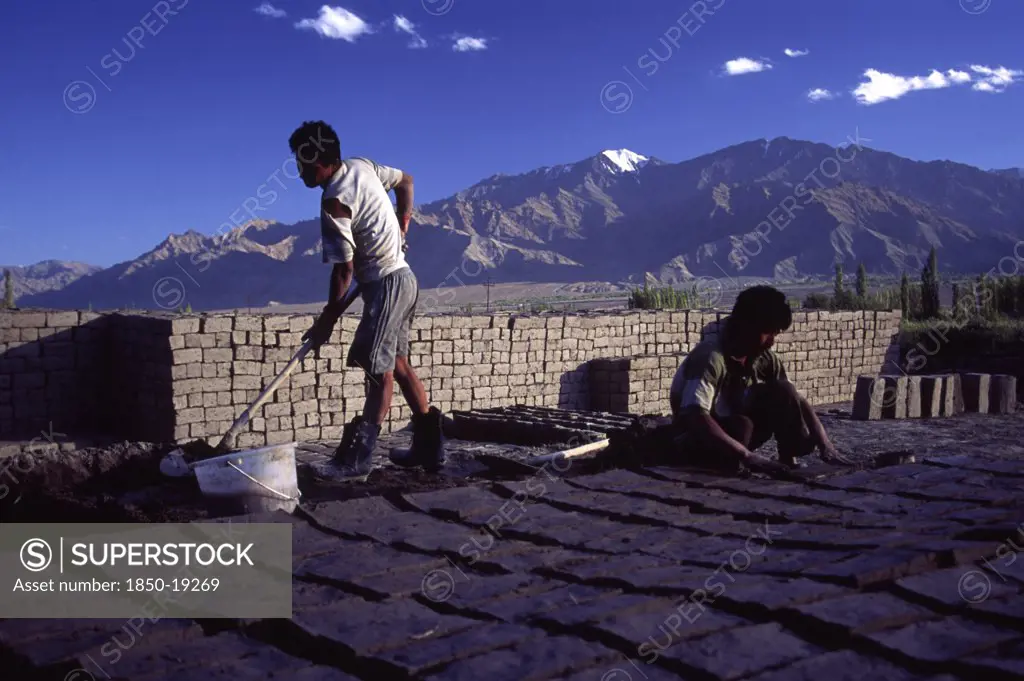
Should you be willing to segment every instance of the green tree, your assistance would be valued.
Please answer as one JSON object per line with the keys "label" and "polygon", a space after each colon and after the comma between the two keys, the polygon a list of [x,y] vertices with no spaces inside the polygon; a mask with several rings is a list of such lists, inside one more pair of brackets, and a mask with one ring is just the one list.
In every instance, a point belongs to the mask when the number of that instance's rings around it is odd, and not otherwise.
{"label": "green tree", "polygon": [[903,272],[901,280],[900,295],[900,301],[903,317],[909,319],[911,315],[910,302],[910,290],[909,279],[907,273]]}
{"label": "green tree", "polygon": [[4,275],[5,283],[5,290],[3,303],[3,307],[7,309],[13,309],[15,306],[14,298],[13,281],[12,273],[9,269],[5,269]]}
{"label": "green tree", "polygon": [[938,317],[939,313],[939,283],[937,259],[937,253],[934,245],[930,252],[928,263],[922,270],[922,289],[921,293],[922,311],[923,318],[929,319]]}
{"label": "green tree", "polygon": [[866,270],[864,264],[860,263],[858,267],[856,278],[856,295],[862,299],[867,297],[867,279]]}
{"label": "green tree", "polygon": [[845,293],[843,279],[843,270],[841,262],[836,262],[835,267],[834,290],[833,301],[835,306],[842,307],[845,301]]}

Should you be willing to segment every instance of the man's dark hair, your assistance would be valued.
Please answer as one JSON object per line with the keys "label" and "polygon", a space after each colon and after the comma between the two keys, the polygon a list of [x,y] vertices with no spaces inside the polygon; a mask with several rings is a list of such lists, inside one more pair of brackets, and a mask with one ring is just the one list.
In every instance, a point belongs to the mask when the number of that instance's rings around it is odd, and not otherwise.
{"label": "man's dark hair", "polygon": [[784,293],[773,287],[766,285],[758,285],[743,290],[737,297],[730,317],[737,319],[745,327],[753,331],[768,333],[782,332],[789,328],[792,322],[792,311]]}
{"label": "man's dark hair", "polygon": [[289,139],[289,146],[292,152],[297,154],[301,153],[301,159],[309,161],[315,161],[323,166],[329,166],[341,162],[340,144],[337,134],[331,126],[323,121],[307,121],[294,131]]}

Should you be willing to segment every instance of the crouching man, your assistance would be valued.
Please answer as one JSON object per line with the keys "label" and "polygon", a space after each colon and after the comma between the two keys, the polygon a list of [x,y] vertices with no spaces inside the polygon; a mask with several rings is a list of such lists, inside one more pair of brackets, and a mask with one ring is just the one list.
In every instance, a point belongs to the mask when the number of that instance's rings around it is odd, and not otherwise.
{"label": "crouching man", "polygon": [[[812,407],[789,380],[781,359],[771,350],[775,337],[792,326],[792,312],[784,294],[771,286],[755,286],[740,292],[731,314],[724,322],[717,338],[703,341],[688,355],[675,374],[670,393],[670,402],[675,426],[686,434],[683,439],[688,461],[735,470],[743,465],[762,471],[784,470],[795,465],[796,459],[818,450],[823,460],[844,465],[851,463],[835,450]],[[754,457],[752,453],[774,436],[778,445],[779,465]]]}
{"label": "crouching man", "polygon": [[[352,339],[346,365],[365,372],[366,396],[363,412],[346,425],[331,465],[317,467],[317,476],[335,481],[364,480],[372,470],[373,455],[379,433],[390,408],[395,380],[413,414],[413,448],[391,451],[391,460],[400,466],[439,470],[445,462],[441,412],[430,405],[423,386],[409,362],[410,333],[418,296],[418,281],[404,258],[405,242],[413,204],[413,178],[402,171],[361,158],[342,159],[337,133],[324,121],[306,122],[291,135],[288,146],[295,155],[300,174],[307,187],[322,189],[320,216],[323,262],[332,264],[327,306],[304,337],[318,347],[328,340],[343,310],[341,305],[354,277],[358,284],[364,306],[361,320]],[[396,207],[392,207],[389,192],[396,193]]]}

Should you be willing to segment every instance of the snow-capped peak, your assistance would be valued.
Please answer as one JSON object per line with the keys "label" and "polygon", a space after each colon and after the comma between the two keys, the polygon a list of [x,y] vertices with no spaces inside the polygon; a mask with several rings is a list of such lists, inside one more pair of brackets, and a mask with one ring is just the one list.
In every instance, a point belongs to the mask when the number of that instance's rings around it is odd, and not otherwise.
{"label": "snow-capped peak", "polygon": [[615,172],[634,172],[645,165],[650,160],[646,157],[638,154],[627,149],[620,149],[618,150],[605,150],[600,153],[611,165]]}

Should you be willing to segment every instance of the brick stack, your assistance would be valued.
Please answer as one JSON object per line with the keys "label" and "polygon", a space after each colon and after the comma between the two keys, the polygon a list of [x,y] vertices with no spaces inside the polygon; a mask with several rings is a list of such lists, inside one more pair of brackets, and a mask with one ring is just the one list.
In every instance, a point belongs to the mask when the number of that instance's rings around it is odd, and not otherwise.
{"label": "brick stack", "polygon": [[95,432],[105,427],[102,393],[97,393],[98,387],[105,385],[108,373],[105,362],[107,319],[91,312],[20,310],[16,311],[0,311],[0,439],[32,438],[51,428],[56,432],[86,431]]}
{"label": "brick stack", "polygon": [[[314,317],[306,315],[113,315],[88,321],[88,328],[70,336],[74,347],[56,342],[50,351],[38,343],[39,329],[53,329],[52,335],[67,334],[88,313],[48,313],[29,318],[9,313],[0,317],[4,354],[0,372],[0,387],[11,386],[10,397],[0,403],[0,423],[9,429],[46,417],[54,417],[64,408],[46,397],[46,390],[80,374],[81,410],[106,409],[110,433],[134,439],[182,442],[202,437],[215,442],[292,358]],[[425,315],[414,320],[411,359],[435,404],[444,411],[477,409],[516,404],[563,408],[666,413],[669,384],[684,355],[701,339],[715,337],[725,314],[711,311],[626,311],[618,313],[558,315]],[[347,314],[330,342],[309,356],[256,415],[238,441],[245,448],[288,441],[339,438],[342,426],[362,409],[365,391],[363,371],[343,366],[358,317]],[[879,371],[898,327],[899,313],[810,313],[796,313],[792,331],[781,338],[778,347],[792,378],[814,403],[849,400],[859,374]],[[410,415],[397,388],[385,431],[406,426]],[[104,370],[104,351],[118,371]],[[101,321],[109,333],[101,336],[93,331]],[[590,365],[595,358],[618,361]]]}
{"label": "brick stack", "polygon": [[591,396],[589,409],[614,413],[653,414],[670,414],[669,395],[672,381],[678,368],[685,358],[685,354],[645,355],[635,357],[599,359],[591,361]]}
{"label": "brick stack", "polygon": [[[847,401],[856,389],[858,376],[867,371],[879,372],[898,347],[895,343],[899,322],[899,312],[807,312],[795,313],[792,328],[778,338],[775,349],[785,364],[789,377],[812,404],[827,404]],[[665,333],[676,333],[675,343],[670,345],[657,338],[653,345],[660,348],[671,347],[674,351],[638,355],[628,358],[605,357],[591,364],[592,377],[591,408],[619,412],[669,414],[668,393],[675,372],[689,350],[701,340],[715,338],[726,315],[720,313],[678,312],[671,315],[688,315],[685,323],[668,324]],[[641,334],[638,346],[651,346]]]}

